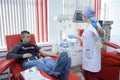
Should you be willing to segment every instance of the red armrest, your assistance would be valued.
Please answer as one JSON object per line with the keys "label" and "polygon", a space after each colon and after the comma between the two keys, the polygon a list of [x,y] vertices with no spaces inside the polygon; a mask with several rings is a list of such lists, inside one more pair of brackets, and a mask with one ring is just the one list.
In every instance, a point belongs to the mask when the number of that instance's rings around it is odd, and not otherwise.
{"label": "red armrest", "polygon": [[15,62],[17,61],[14,59],[1,59],[0,62],[0,74],[3,72],[10,66]]}
{"label": "red armrest", "polygon": [[[120,61],[120,55],[116,54],[116,51],[108,52],[104,50],[102,50],[102,55],[104,55],[104,57],[102,58],[109,57],[114,58],[115,59],[119,61]],[[104,42],[104,44],[115,49],[119,49],[120,47],[119,45],[109,42],[105,41],[107,42]]]}
{"label": "red armrest", "polygon": [[[102,59],[102,63],[103,65],[112,66],[119,66],[120,62],[120,55],[117,54],[116,51],[107,52],[106,50],[102,49],[101,48]],[[120,47],[120,46],[110,42],[105,41],[107,42],[102,43],[104,44],[115,49],[119,49]]]}
{"label": "red armrest", "polygon": [[120,46],[116,44],[106,41],[104,42],[103,43],[103,44],[111,47],[116,49],[120,48]]}

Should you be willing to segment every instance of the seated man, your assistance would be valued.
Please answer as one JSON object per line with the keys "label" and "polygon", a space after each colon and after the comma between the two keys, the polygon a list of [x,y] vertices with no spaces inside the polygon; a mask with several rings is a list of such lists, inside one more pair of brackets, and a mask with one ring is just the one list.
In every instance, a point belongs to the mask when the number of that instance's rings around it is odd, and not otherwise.
{"label": "seated man", "polygon": [[22,39],[19,44],[18,44],[9,52],[8,53],[6,57],[7,58],[15,58],[19,60],[21,62],[23,69],[27,69],[32,67],[35,66],[39,69],[41,69],[45,72],[50,75],[54,75],[53,76],[61,78],[63,80],[68,80],[64,78],[69,75],[66,75],[66,73],[68,74],[71,67],[71,58],[68,58],[68,54],[66,52],[62,52],[59,56],[55,62],[51,57],[47,57],[43,58],[44,57],[38,58],[38,56],[36,55],[40,54],[44,54],[50,56],[56,56],[56,54],[52,54],[47,51],[43,51],[41,48],[36,45],[31,43],[30,34],[28,31],[22,31],[21,34],[21,39]]}

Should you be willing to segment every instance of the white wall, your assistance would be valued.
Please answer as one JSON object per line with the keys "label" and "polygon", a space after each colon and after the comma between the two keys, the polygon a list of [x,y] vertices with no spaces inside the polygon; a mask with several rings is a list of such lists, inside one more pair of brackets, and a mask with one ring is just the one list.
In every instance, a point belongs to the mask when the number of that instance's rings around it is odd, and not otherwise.
{"label": "white wall", "polygon": [[59,16],[59,15],[63,14],[63,0],[49,0],[49,24],[48,22],[49,26],[49,42],[55,42],[59,40],[60,36],[57,34],[61,34],[59,32],[59,27],[60,27],[56,21],[54,19],[55,16]]}
{"label": "white wall", "polygon": [[102,14],[101,19],[106,20],[113,20],[113,23],[111,27],[112,27],[111,32],[111,40],[110,41],[112,42],[120,45],[120,0],[102,0]]}

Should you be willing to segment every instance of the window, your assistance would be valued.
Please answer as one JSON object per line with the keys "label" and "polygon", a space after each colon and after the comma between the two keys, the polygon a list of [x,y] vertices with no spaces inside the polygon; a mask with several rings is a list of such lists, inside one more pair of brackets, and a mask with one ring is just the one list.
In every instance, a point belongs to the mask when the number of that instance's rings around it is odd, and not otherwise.
{"label": "window", "polygon": [[6,47],[5,36],[8,35],[15,34],[19,34],[22,30],[26,30],[30,31],[30,33],[34,34],[37,42],[47,42],[48,40],[48,29],[47,12],[47,0],[0,0],[0,48],[4,48]]}

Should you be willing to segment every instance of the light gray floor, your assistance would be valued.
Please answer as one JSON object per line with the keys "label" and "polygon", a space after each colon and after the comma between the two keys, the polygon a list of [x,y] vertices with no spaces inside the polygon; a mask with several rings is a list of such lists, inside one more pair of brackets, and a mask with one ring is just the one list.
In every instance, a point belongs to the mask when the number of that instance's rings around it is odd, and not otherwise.
{"label": "light gray floor", "polygon": [[75,66],[71,68],[71,71],[78,75],[82,80],[85,80],[84,77],[83,71],[81,69],[80,71],[80,66]]}

